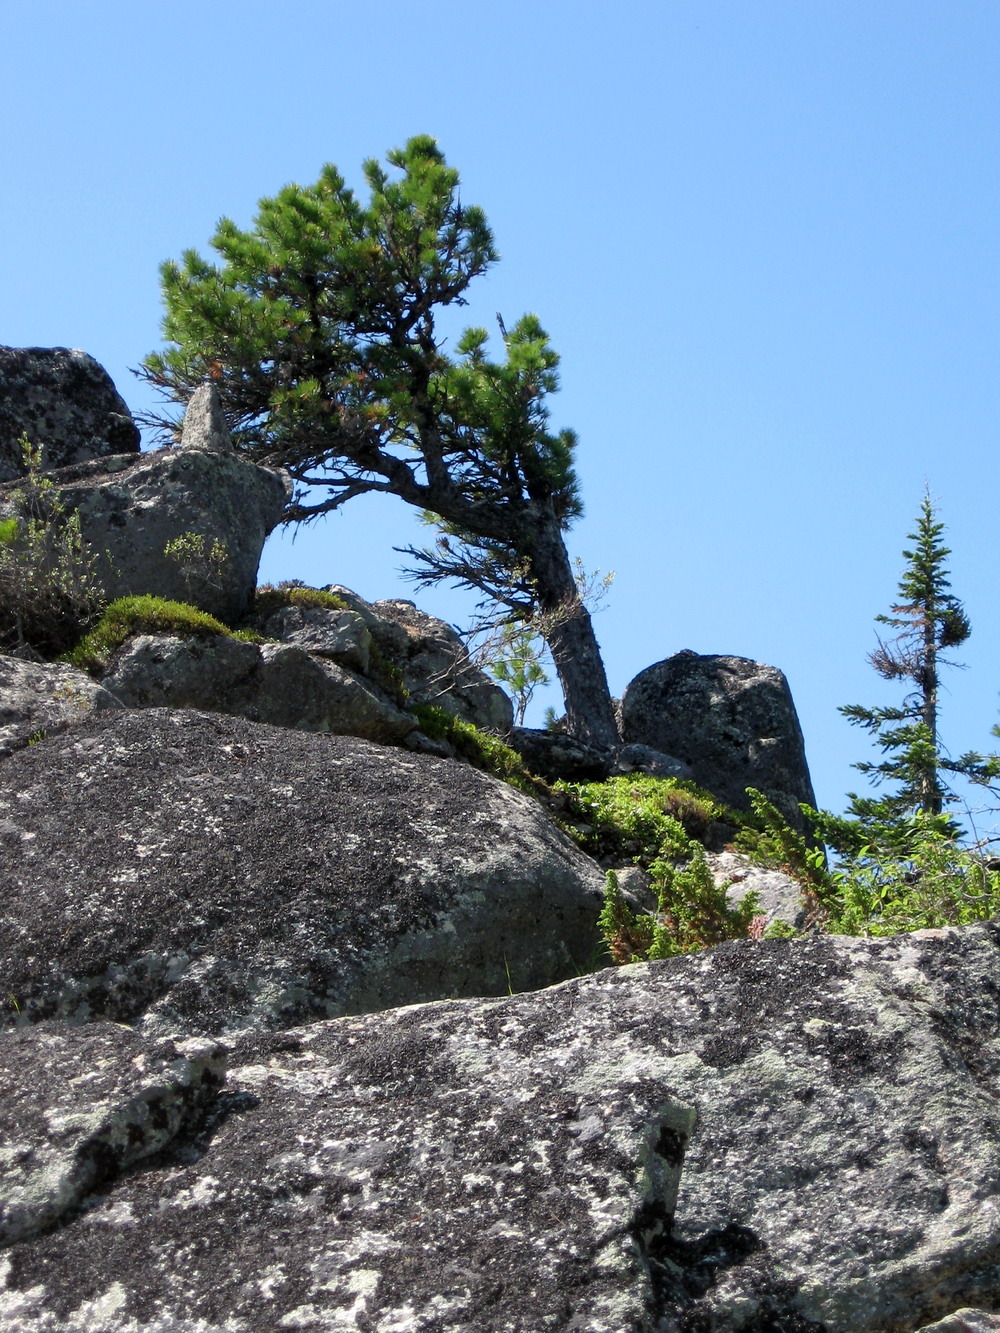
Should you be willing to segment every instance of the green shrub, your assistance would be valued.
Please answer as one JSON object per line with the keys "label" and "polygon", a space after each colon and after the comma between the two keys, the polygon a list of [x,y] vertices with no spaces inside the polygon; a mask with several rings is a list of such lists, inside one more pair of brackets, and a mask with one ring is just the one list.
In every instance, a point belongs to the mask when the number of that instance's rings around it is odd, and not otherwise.
{"label": "green shrub", "polygon": [[576,783],[558,782],[554,787],[565,799],[570,822],[567,830],[588,854],[601,861],[631,861],[647,868],[670,847],[676,847],[677,854],[685,854],[691,839],[703,839],[711,822],[727,813],[705,792],[687,781],[638,775],[609,778],[606,782]]}
{"label": "green shrub", "polygon": [[[758,864],[768,868],[779,869],[802,884],[804,904],[816,921],[828,911],[838,891],[835,876],[829,871],[823,847],[809,841],[800,833],[792,828],[773,804],[758,789],[746,788],[752,810],[752,819],[744,821],[736,839],[736,847]],[[812,811],[803,804],[802,810],[807,819]]]}
{"label": "green shrub", "polygon": [[716,884],[700,843],[690,842],[688,860],[679,864],[670,857],[655,861],[650,869],[658,900],[656,915],[632,910],[621,893],[615,872],[607,871],[604,904],[598,921],[612,960],[619,964],[665,958],[712,946],[731,939],[749,938],[760,919],[758,895],[749,891],[734,908],[727,900],[728,883]]}
{"label": "green shrub", "polygon": [[749,937],[757,923],[758,899],[747,893],[736,908],[728,905],[726,883],[716,886],[701,841],[713,820],[728,817],[729,812],[691,782],[638,775],[614,777],[603,783],[557,784],[556,790],[565,798],[570,818],[567,830],[585,851],[603,863],[631,861],[647,871],[658,902],[656,914],[632,910],[622,894],[614,871],[609,869],[600,924],[609,954],[617,964],[661,958],[716,944],[726,939]]}
{"label": "green shrub", "polygon": [[[894,821],[891,840],[853,847],[833,869],[828,868],[822,849],[811,846],[758,791],[748,789],[759,826],[755,834],[745,829],[738,842],[758,863],[780,868],[802,883],[804,902],[813,906],[813,921],[832,933],[879,936],[990,919],[1000,914],[1000,876],[975,849],[965,848],[936,815],[915,811]],[[803,806],[806,817],[816,816],[816,827],[822,831],[822,816]]]}
{"label": "green shrub", "polygon": [[0,650],[31,657],[51,658],[66,650],[80,638],[107,600],[94,571],[96,557],[83,541],[78,513],[67,515],[54,482],[40,472],[41,451],[22,435],[19,442],[28,472],[9,494],[15,513],[0,522]]}
{"label": "green shrub", "polygon": [[832,872],[837,894],[829,901],[828,930],[837,933],[883,936],[919,929],[968,924],[1000,916],[1000,871],[990,869],[982,856],[936,828],[933,814],[925,818],[918,811],[908,818],[909,844],[904,856],[889,859],[866,848]]}
{"label": "green shrub", "polygon": [[203,587],[221,589],[224,570],[229,560],[229,552],[226,543],[217,537],[207,546],[204,534],[187,531],[167,542],[164,548],[164,555],[178,565],[185,584],[188,597],[192,598],[196,588]]}
{"label": "green shrub", "polygon": [[220,635],[255,642],[261,637],[249,631],[234,632],[214,617],[186,603],[172,601],[149,595],[122,597],[110,603],[91,632],[71,652],[65,653],[62,660],[92,673],[103,669],[114,652],[130,637],[137,634]]}

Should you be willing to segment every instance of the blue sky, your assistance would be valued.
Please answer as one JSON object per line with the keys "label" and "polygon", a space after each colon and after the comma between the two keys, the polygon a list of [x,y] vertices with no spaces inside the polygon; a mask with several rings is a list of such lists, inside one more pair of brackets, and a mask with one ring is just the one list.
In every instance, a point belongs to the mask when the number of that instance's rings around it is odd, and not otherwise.
{"label": "blue sky", "polygon": [[[644,667],[682,648],[755,657],[783,668],[792,684],[820,803],[840,810],[866,746],[836,705],[898,698],[867,666],[875,613],[888,609],[926,482],[948,527],[954,590],[964,599],[974,627],[943,701],[943,735],[955,753],[988,745],[1000,702],[1000,631],[993,556],[998,486],[998,140],[1000,136],[1000,6],[975,0],[671,0],[610,4],[562,0],[484,4],[230,0],[150,6],[106,0],[3,0],[0,252],[5,258],[0,342],[84,347],[107,367],[133,411],[152,403],[128,369],[160,344],[158,263],[192,246],[203,250],[221,214],[249,224],[257,200],[293,180],[310,183],[328,160],[358,184],[360,163],[421,132],[432,133],[463,177],[463,197],[486,208],[503,259],[469,296],[468,323],[537,312],[564,360],[553,422],[577,429],[585,514],[569,541],[588,567],[618,572],[598,630],[615,693]],[[347,584],[366,597],[411,596],[392,548],[420,536],[402,505],[369,497],[315,528],[268,545],[261,575]],[[466,618],[467,602],[440,590],[419,602],[452,622]]]}

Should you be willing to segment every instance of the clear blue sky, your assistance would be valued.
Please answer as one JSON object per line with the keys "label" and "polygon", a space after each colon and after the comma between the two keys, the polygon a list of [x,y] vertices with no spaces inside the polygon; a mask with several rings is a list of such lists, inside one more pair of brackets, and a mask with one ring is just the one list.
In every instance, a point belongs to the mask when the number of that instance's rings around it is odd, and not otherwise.
{"label": "clear blue sky", "polygon": [[[587,567],[618,571],[609,606],[596,622],[615,693],[644,667],[682,648],[755,657],[783,668],[793,687],[820,802],[840,810],[865,740],[836,713],[837,704],[897,698],[867,667],[875,614],[888,608],[926,481],[948,525],[954,590],[965,600],[975,630],[943,701],[943,731],[954,752],[988,745],[1000,701],[1000,619],[995,588],[998,448],[998,173],[1000,128],[1000,5],[979,0],[662,0],[658,3],[510,0],[506,4],[220,0],[159,6],[103,0],[0,0],[4,290],[0,342],[84,347],[106,366],[134,411],[151,403],[128,369],[160,344],[159,261],[206,244],[221,214],[249,224],[257,199],[334,161],[357,184],[360,163],[421,131],[434,134],[463,177],[463,197],[487,209],[503,260],[470,294],[469,323],[536,311],[564,358],[553,423],[576,428],[586,515],[570,536]],[[368,598],[407,595],[392,548],[414,538],[411,516],[392,501],[369,499],[265,554],[264,576],[346,583]],[[442,591],[420,603],[453,622],[467,615],[463,601]]]}

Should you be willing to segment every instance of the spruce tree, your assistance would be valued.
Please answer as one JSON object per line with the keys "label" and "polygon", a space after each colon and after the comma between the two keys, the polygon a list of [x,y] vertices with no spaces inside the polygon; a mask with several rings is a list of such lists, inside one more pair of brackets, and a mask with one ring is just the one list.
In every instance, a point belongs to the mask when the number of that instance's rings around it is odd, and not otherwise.
{"label": "spruce tree", "polygon": [[510,624],[531,622],[546,639],[564,693],[568,728],[589,742],[610,748],[619,740],[599,647],[566,550],[565,531],[581,511],[570,430],[550,430],[548,400],[557,387],[558,358],[537,318],[527,314],[508,333],[500,320],[504,355],[493,361],[484,328],[467,330],[449,357],[435,320],[443,308],[465,304],[467,288],[498,258],[483,210],[461,202],[458,172],[448,166],[434,139],[421,135],[388,155],[388,171],[373,159],[364,164],[368,201],[358,199],[334,166],[326,166],[313,187],[290,185],[261,203],[252,227],[244,231],[224,217],[211,243],[221,262],[209,263],[193,250],[161,267],[167,348],[144,359],[142,375],[182,404],[206,377],[216,381],[236,446],[259,460],[286,466],[299,485],[288,521],[310,520],[364,493],[392,493],[420,509],[439,530],[436,545],[411,552],[421,580],[454,579],[481,592]]}
{"label": "spruce tree", "polygon": [[863,846],[873,846],[898,855],[912,816],[920,816],[923,827],[954,836],[958,829],[944,809],[954,798],[941,773],[962,768],[942,756],[938,720],[940,668],[949,664],[942,653],[967,641],[972,628],[962,605],[951,592],[946,560],[951,551],[943,544],[944,525],[938,521],[929,493],[925,493],[915,531],[908,535],[914,546],[902,553],[907,563],[900,579],[897,602],[875,621],[894,633],[879,641],[869,660],[882,679],[908,682],[913,688],[900,705],[875,707],[851,705],[839,709],[851,722],[869,731],[883,754],[881,762],[858,762],[854,766],[876,784],[895,783],[894,788],[871,798],[849,793],[850,807],[844,819],[821,813],[814,821],[819,836],[833,848],[851,854]]}

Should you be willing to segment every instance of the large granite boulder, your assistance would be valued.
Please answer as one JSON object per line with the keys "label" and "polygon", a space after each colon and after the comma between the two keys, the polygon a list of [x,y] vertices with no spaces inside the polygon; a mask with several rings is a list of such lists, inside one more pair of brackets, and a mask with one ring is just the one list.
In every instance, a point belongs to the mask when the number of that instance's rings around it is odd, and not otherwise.
{"label": "large granite boulder", "polygon": [[[452,1001],[231,1039],[225,1088],[207,1106],[190,1093],[213,1050],[150,1043],[123,1028],[33,1028],[0,1038],[5,1077],[0,1122],[8,1195],[22,1202],[21,1241],[0,1254],[0,1325],[11,1333],[255,1333],[314,1329],[452,1333],[905,1333],[995,1328],[1000,1302],[1000,1141],[996,1133],[1000,1055],[1000,932],[995,926],[924,932],[878,941],[825,937],[789,942],[739,943],[679,959],[601,972],[532,995]],[[174,1113],[162,1137],[174,1139],[139,1170],[126,1170],[117,1146],[134,1123],[140,1152],[149,1139],[143,1097],[155,1111],[172,1080],[190,1114]],[[110,1138],[102,1177],[86,1189],[66,1187]],[[32,1236],[26,1199],[34,1216],[63,1224]]]}
{"label": "large granite boulder", "polygon": [[98,710],[121,707],[121,702],[87,674],[67,665],[38,663],[0,654],[0,758],[82,721]]}
{"label": "large granite boulder", "polygon": [[[296,644],[254,644],[221,635],[181,637],[167,634],[133,636],[115,655],[101,678],[104,688],[125,706],[133,708],[165,707],[199,709],[245,717],[253,721],[303,730],[355,736],[386,744],[399,744],[417,728],[415,717],[399,709],[376,685],[322,653],[311,653]],[[350,642],[341,646],[350,657]]]}
{"label": "large granite boulder", "polygon": [[105,456],[139,452],[140,435],[129,411],[104,368],[85,352],[63,348],[22,348],[0,347],[0,482],[22,476],[25,469],[18,441],[23,432],[32,444],[42,448],[42,466],[47,470]]}
{"label": "large granite boulder", "polygon": [[603,879],[597,867],[558,830],[535,801],[469,766],[350,739],[275,728],[217,714],[150,710],[109,712],[9,757],[0,766],[0,1012],[20,1022],[55,1017],[124,1021],[156,1033],[216,1034],[245,1027],[266,1028],[448,996],[495,994],[547,985],[587,966],[596,948]]}
{"label": "large granite boulder", "polygon": [[742,810],[750,809],[745,789],[750,785],[762,791],[797,829],[803,827],[798,803],[815,804],[800,725],[785,676],[778,669],[741,657],[704,655],[683,651],[644,670],[628,685],[621,702],[623,741],[648,746],[688,763],[697,782],[722,801]]}

